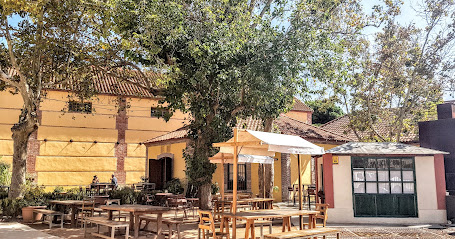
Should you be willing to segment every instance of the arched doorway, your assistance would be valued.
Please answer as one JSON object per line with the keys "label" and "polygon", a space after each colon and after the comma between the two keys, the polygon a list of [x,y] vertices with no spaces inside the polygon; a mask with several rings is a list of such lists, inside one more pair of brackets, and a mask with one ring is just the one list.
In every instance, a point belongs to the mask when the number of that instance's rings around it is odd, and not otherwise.
{"label": "arched doorway", "polygon": [[155,183],[156,187],[156,189],[163,189],[166,183],[172,179],[173,175],[172,171],[173,165],[172,166],[173,161],[173,157],[170,157],[170,155],[166,155],[166,156],[159,155],[157,159],[149,159],[149,182],[151,183]]}

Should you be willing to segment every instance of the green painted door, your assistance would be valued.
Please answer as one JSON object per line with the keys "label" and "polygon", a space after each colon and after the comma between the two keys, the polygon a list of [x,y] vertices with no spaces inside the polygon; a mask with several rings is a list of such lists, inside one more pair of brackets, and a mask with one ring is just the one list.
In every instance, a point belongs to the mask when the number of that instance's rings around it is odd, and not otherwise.
{"label": "green painted door", "polygon": [[415,176],[414,158],[409,157],[403,158],[381,157],[352,157],[352,177],[354,216],[359,217],[418,217]]}

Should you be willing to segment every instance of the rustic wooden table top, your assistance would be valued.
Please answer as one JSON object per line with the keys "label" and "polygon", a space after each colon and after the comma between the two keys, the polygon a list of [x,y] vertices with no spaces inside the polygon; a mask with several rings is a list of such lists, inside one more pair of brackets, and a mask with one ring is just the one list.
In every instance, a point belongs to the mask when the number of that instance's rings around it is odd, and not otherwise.
{"label": "rustic wooden table top", "polygon": [[230,213],[220,213],[220,215],[227,217],[229,217],[239,219],[243,219],[247,220],[250,219],[273,218],[278,218],[294,216],[305,215],[315,215],[319,214],[319,211],[306,210],[286,209],[263,209],[261,210],[257,210],[247,211],[237,212],[236,214]]}
{"label": "rustic wooden table top", "polygon": [[171,210],[167,207],[156,206],[144,205],[124,204],[122,205],[104,205],[99,207],[102,209],[114,211],[118,211],[137,212],[159,213],[165,212]]}
{"label": "rustic wooden table top", "polygon": [[48,202],[52,204],[69,205],[82,205],[83,203],[83,201],[81,200],[51,200]]}
{"label": "rustic wooden table top", "polygon": [[[258,202],[267,202],[274,201],[274,199],[272,198],[248,198],[244,199],[239,199],[238,198],[237,203],[241,203]],[[223,203],[227,204],[228,203],[232,203],[232,200],[230,199],[228,200],[218,200],[219,203]]]}

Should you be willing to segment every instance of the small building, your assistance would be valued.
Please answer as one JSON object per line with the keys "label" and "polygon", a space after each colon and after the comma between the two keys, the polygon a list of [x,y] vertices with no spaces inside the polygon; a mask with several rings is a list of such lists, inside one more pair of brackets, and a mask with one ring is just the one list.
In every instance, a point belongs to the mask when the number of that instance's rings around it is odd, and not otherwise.
{"label": "small building", "polygon": [[376,143],[350,142],[326,151],[322,158],[318,158],[318,184],[319,190],[323,190],[325,195],[325,202],[329,204],[328,222],[335,223],[401,223],[405,224],[424,223],[447,223],[445,199],[446,193],[444,170],[444,152],[400,143]]}

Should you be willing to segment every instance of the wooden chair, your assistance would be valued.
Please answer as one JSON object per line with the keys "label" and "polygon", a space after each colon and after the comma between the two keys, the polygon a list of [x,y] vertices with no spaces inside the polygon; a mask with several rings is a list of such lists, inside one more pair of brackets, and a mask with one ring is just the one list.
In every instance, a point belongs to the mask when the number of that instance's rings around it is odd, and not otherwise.
{"label": "wooden chair", "polygon": [[183,196],[183,198],[176,196],[178,197],[172,197],[167,199],[167,203],[170,208],[175,210],[175,214],[174,218],[177,218],[178,211],[181,210],[182,210],[184,214],[184,218],[187,218],[187,211],[189,207],[188,207],[186,199]]}
{"label": "wooden chair", "polygon": [[202,238],[201,237],[201,231],[202,229],[203,238],[206,239],[211,236],[215,239],[222,238],[224,237],[229,238],[229,232],[228,227],[224,227],[228,230],[226,231],[228,232],[216,231],[215,227],[215,223],[213,215],[214,214],[210,211],[204,211],[200,210],[198,211],[199,215],[199,219],[200,219],[198,226],[198,239]]}
{"label": "wooden chair", "polygon": [[[330,204],[315,204],[316,208],[315,210],[320,212],[319,214],[315,216],[316,223],[316,227],[320,226],[325,227],[326,227],[326,222],[328,217],[328,213],[327,213],[329,205]],[[320,221],[322,220],[322,222],[320,223],[317,222]]]}
{"label": "wooden chair", "polygon": [[155,199],[155,195],[150,194],[146,194],[145,197],[145,204],[148,205],[153,205],[156,201],[157,203],[156,197]]}
{"label": "wooden chair", "polygon": [[95,199],[93,198],[84,198],[82,201],[82,207],[78,209],[80,210],[77,216],[77,220],[76,224],[80,223],[81,224],[81,228],[83,227],[83,223],[85,219],[85,218],[94,216],[95,203]]}

